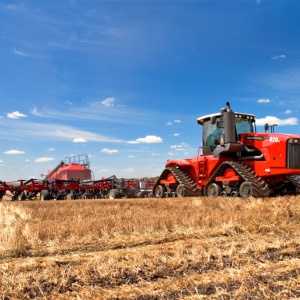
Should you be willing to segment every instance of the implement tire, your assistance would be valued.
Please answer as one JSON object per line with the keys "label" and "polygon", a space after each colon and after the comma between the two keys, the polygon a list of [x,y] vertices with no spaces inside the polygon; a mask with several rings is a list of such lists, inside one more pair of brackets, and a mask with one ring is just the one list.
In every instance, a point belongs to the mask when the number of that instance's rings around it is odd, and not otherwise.
{"label": "implement tire", "polygon": [[122,197],[122,196],[119,190],[115,189],[111,189],[108,194],[108,199],[118,199]]}
{"label": "implement tire", "polygon": [[50,198],[49,191],[47,190],[42,190],[40,193],[40,200],[42,201],[49,200]]}
{"label": "implement tire", "polygon": [[26,195],[24,191],[22,191],[18,196],[18,200],[21,201],[25,200],[26,199]]}

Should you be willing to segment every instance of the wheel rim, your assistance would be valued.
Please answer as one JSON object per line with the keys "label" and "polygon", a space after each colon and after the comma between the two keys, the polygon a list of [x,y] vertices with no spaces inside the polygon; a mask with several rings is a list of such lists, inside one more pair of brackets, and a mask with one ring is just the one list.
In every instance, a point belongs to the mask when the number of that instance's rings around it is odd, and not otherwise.
{"label": "wheel rim", "polygon": [[215,197],[219,196],[221,192],[221,188],[218,184],[214,183],[211,183],[208,187],[207,192],[207,196],[214,197]]}
{"label": "wheel rim", "polygon": [[176,189],[176,196],[178,197],[182,197],[184,196],[185,188],[183,184],[179,184]]}
{"label": "wheel rim", "polygon": [[160,185],[158,185],[155,189],[155,196],[158,198],[163,198],[164,196],[165,190],[164,186]]}
{"label": "wheel rim", "polygon": [[247,182],[243,182],[240,186],[239,192],[241,197],[243,198],[247,198],[251,196],[252,194],[252,190],[251,183]]}

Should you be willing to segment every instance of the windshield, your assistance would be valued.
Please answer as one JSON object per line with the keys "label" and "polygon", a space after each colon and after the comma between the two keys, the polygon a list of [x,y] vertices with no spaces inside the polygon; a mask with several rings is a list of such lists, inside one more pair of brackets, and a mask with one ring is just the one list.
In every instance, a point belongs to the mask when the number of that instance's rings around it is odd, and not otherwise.
{"label": "windshield", "polygon": [[[203,146],[210,146],[213,150],[216,146],[220,144],[220,139],[223,132],[223,117],[218,117],[220,118],[217,118],[213,125],[210,120],[208,120],[203,123]],[[237,135],[244,133],[248,133],[253,132],[253,125],[252,121],[248,118],[236,117],[235,119],[236,131]]]}

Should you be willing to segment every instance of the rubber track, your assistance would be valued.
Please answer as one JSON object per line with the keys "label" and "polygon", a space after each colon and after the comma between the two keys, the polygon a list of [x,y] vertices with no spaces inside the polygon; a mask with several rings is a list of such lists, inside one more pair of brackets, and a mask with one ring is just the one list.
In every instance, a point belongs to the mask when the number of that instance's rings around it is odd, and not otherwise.
{"label": "rubber track", "polygon": [[184,196],[196,196],[200,195],[200,190],[196,188],[196,183],[186,171],[182,169],[178,168],[169,168],[169,169],[173,174],[175,177],[179,182],[179,183],[184,185]]}
{"label": "rubber track", "polygon": [[[269,187],[267,183],[259,176],[255,173],[253,169],[247,165],[232,161],[227,161],[222,163],[214,173],[210,179],[207,183],[206,187],[210,184],[210,183],[214,182],[216,177],[219,176],[223,176],[226,169],[229,167],[235,170],[237,174],[243,178],[247,182],[251,183],[252,191],[252,196],[257,198],[258,197],[268,197],[270,193]],[[206,188],[205,189],[205,194],[207,194],[206,192]]]}
{"label": "rubber track", "polygon": [[155,190],[156,186],[160,184],[160,181],[166,179],[168,174],[172,173],[177,180],[178,180],[179,184],[183,184],[185,189],[184,190],[184,196],[199,196],[200,194],[200,190],[196,188],[196,184],[189,174],[185,170],[178,168],[166,168],[162,173],[158,179],[156,183],[153,188],[153,192]]}
{"label": "rubber track", "polygon": [[298,175],[292,175],[290,176],[286,176],[287,179],[295,185],[297,192],[298,194],[300,191],[300,176]]}

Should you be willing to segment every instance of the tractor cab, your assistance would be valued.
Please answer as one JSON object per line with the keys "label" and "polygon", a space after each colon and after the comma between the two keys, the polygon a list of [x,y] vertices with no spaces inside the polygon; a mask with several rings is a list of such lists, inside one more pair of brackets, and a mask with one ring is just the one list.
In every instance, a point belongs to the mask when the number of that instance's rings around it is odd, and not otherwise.
{"label": "tractor cab", "polygon": [[223,109],[218,113],[213,114],[204,116],[197,119],[197,123],[203,126],[202,135],[202,142],[204,153],[204,155],[212,154],[218,146],[224,147],[226,143],[227,144],[237,144],[239,134],[246,133],[251,133],[256,131],[255,124],[255,116],[250,114],[238,113],[231,111],[230,107],[228,102],[228,107],[225,109]]}

